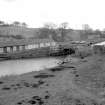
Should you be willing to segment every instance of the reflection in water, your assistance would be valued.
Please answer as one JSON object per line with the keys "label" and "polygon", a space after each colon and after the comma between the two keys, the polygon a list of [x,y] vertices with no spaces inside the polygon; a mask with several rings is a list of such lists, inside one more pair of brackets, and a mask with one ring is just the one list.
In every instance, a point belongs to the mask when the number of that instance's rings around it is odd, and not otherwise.
{"label": "reflection in water", "polygon": [[56,64],[60,61],[58,59],[54,58],[45,58],[41,59],[27,59],[15,60],[11,60],[0,62],[0,76],[8,75],[13,74],[18,74],[27,73],[28,72],[41,70],[45,68],[48,68],[53,67],[58,65]]}

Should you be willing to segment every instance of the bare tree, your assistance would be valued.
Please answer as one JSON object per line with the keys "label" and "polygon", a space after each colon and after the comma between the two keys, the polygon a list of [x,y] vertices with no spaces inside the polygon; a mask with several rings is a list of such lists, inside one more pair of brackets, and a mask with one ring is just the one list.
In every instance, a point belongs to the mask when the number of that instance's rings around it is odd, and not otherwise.
{"label": "bare tree", "polygon": [[60,27],[63,29],[67,29],[69,24],[68,22],[64,22],[60,24]]}
{"label": "bare tree", "polygon": [[24,21],[22,24],[23,27],[27,27],[27,25]]}
{"label": "bare tree", "polygon": [[56,38],[55,39],[56,35],[56,31],[55,31],[57,26],[55,25],[57,24],[51,23],[45,23],[43,27],[40,29],[39,30],[38,34],[39,32],[38,37],[41,38],[51,38],[55,40]]}
{"label": "bare tree", "polygon": [[45,22],[44,27],[49,29],[53,29],[57,28],[57,25],[53,23],[46,23]]}
{"label": "bare tree", "polygon": [[88,36],[88,35],[92,35],[94,32],[92,28],[87,24],[83,24],[82,26],[83,30],[83,34],[86,39]]}
{"label": "bare tree", "polygon": [[13,24],[15,26],[20,26],[20,22],[16,21],[14,21]]}
{"label": "bare tree", "polygon": [[93,29],[87,24],[83,24],[82,27],[84,31],[92,31]]}
{"label": "bare tree", "polygon": [[58,29],[59,29],[59,32],[61,36],[60,35],[60,40],[63,41],[64,41],[64,38],[66,34],[68,26],[69,25],[68,22],[64,22],[62,23],[61,23]]}
{"label": "bare tree", "polygon": [[4,21],[0,21],[0,25],[4,25],[6,23]]}

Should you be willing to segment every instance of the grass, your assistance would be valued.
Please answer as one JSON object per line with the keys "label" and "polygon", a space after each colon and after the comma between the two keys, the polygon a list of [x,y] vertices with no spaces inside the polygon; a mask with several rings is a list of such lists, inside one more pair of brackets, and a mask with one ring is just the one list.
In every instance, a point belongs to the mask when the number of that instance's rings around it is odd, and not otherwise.
{"label": "grass", "polygon": [[[26,73],[27,74],[18,75],[12,76],[14,75],[2,77],[0,79],[0,104],[3,105],[105,105],[105,101],[101,101],[101,97],[103,100],[104,94],[102,94],[99,98],[99,95],[100,91],[95,91],[98,90],[105,82],[104,75],[104,62],[105,60],[103,56],[97,57],[99,56],[90,56],[92,57],[88,57],[82,60],[79,58],[78,57],[79,60],[72,62],[67,63],[55,68],[47,69],[43,71]],[[87,86],[91,88],[93,90],[91,91],[90,91],[86,88]],[[94,85],[92,88],[92,83],[95,81],[98,84],[93,84]],[[98,77],[98,81],[96,78],[94,77]],[[97,87],[98,88],[93,87],[96,85]],[[97,94],[93,94],[96,92],[97,92]],[[91,85],[88,84],[90,83]],[[104,104],[99,104],[102,103]]]}
{"label": "grass", "polygon": [[105,87],[105,68],[104,70],[105,66],[105,56],[99,56],[98,55],[85,59],[89,62],[84,63],[86,62],[83,63],[85,64],[81,64],[83,65],[79,67],[75,75],[75,80],[74,78],[75,84],[77,84],[78,86],[82,86],[81,87],[86,89],[90,91],[92,92],[90,93],[99,94],[100,94],[100,92],[104,91]]}

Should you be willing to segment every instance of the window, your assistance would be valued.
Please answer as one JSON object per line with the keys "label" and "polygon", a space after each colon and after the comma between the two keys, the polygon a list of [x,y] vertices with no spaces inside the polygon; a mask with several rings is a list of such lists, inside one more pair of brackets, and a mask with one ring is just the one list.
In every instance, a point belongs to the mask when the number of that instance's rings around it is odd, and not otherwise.
{"label": "window", "polygon": [[55,42],[51,42],[51,45],[54,46],[57,44]]}
{"label": "window", "polygon": [[50,46],[50,43],[45,43],[45,46]]}
{"label": "window", "polygon": [[16,51],[16,46],[14,46],[13,49],[13,51]]}
{"label": "window", "polygon": [[25,49],[28,49],[28,45],[27,46],[26,44]]}
{"label": "window", "polygon": [[31,48],[35,48],[34,43],[33,45],[32,43]]}
{"label": "window", "polygon": [[34,48],[38,48],[39,46],[40,45],[36,44],[35,43]]}
{"label": "window", "polygon": [[0,48],[0,53],[3,53],[3,48]]}
{"label": "window", "polygon": [[22,50],[23,50],[21,45],[20,47],[19,45],[21,51]]}
{"label": "window", "polygon": [[32,46],[30,45],[28,45],[28,49],[32,49]]}
{"label": "window", "polygon": [[7,52],[11,52],[11,51],[10,47],[7,47]]}
{"label": "window", "polygon": [[22,48],[22,50],[25,50],[25,45],[23,45]]}
{"label": "window", "polygon": [[40,47],[45,47],[44,44],[45,43],[40,43]]}
{"label": "window", "polygon": [[27,49],[33,49],[34,47],[34,45],[29,45],[28,44]]}

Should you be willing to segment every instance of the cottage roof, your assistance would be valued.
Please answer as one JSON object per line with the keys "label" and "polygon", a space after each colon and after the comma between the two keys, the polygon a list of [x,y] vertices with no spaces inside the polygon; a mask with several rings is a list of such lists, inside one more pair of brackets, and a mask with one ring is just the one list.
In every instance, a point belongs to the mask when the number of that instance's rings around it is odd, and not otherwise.
{"label": "cottage roof", "polygon": [[102,42],[94,44],[95,45],[99,45],[100,46],[105,45],[105,41]]}
{"label": "cottage roof", "polygon": [[11,39],[13,40],[4,41],[0,41],[0,47],[13,46],[24,45],[35,44],[44,43],[51,42],[55,42],[51,39],[25,39],[15,40]]}

